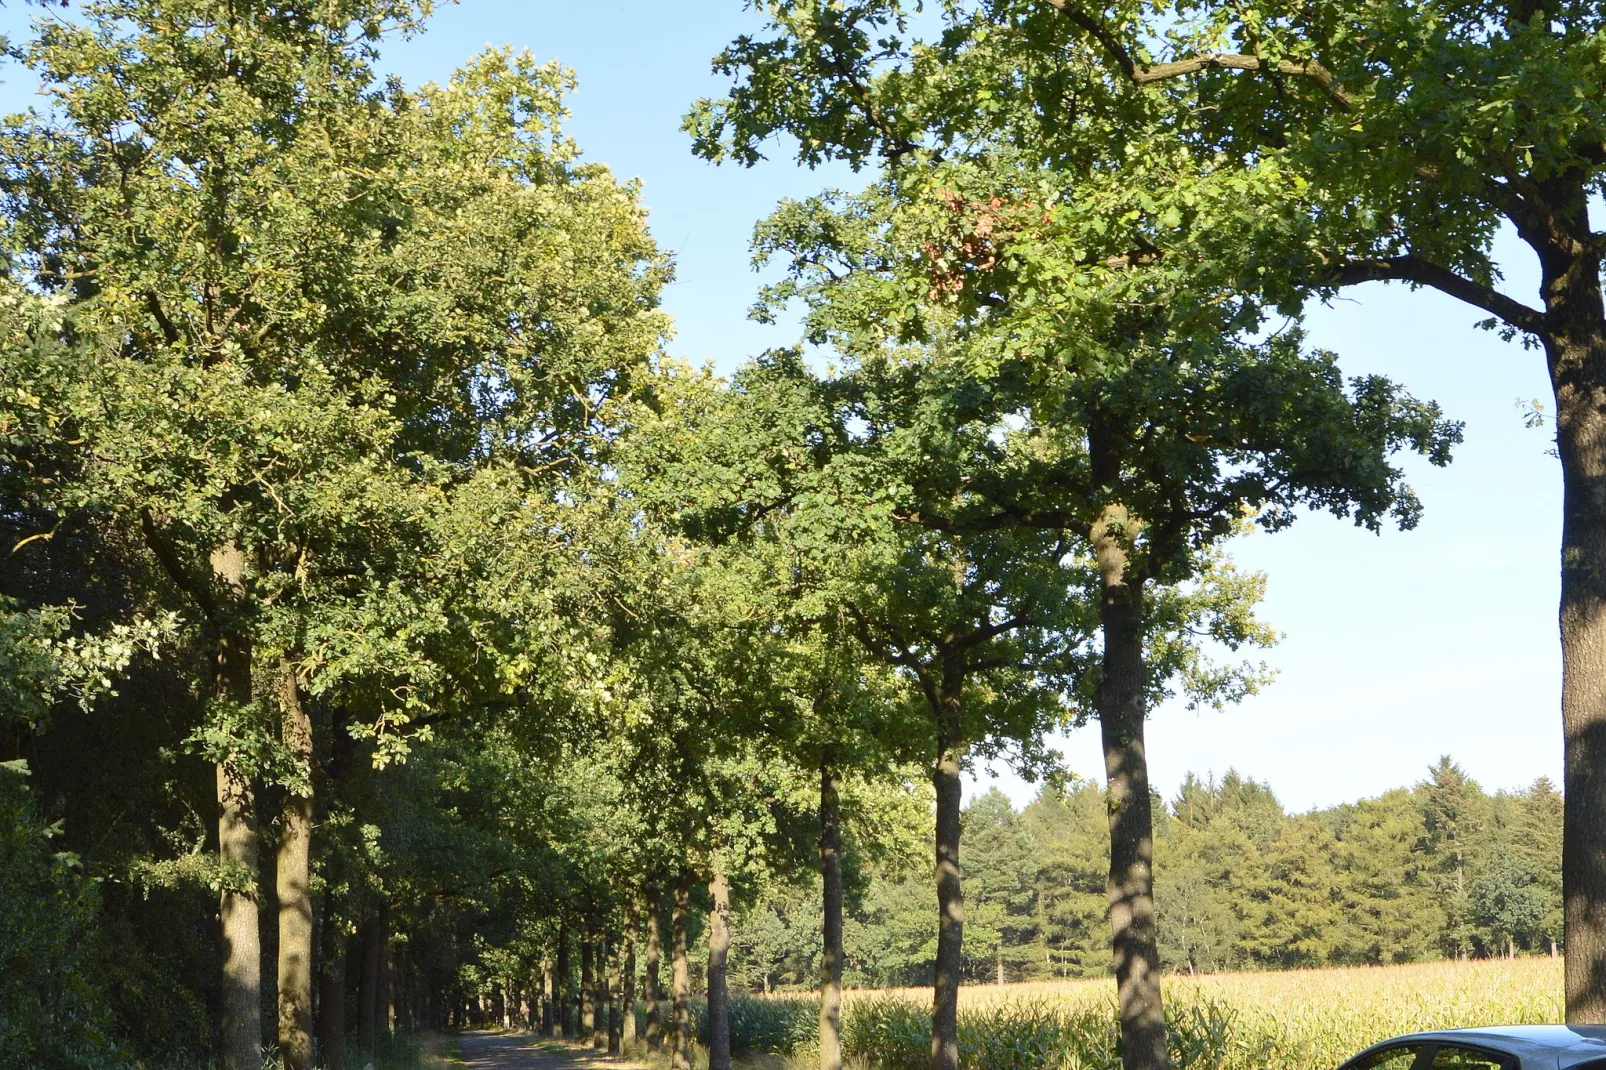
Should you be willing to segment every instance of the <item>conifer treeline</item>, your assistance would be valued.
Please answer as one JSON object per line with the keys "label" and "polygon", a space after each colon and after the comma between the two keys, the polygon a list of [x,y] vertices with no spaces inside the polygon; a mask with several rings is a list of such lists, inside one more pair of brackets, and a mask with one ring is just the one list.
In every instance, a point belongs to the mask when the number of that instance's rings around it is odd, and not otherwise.
{"label": "conifer treeline", "polygon": [[[1447,957],[1482,957],[1555,952],[1562,930],[1560,867],[1562,798],[1548,777],[1519,792],[1486,792],[1447,756],[1416,786],[1310,813],[1289,814],[1267,785],[1231,771],[1219,779],[1190,776],[1172,800],[1156,803],[1156,874],[1162,958],[1170,970],[1194,972],[1396,963]],[[1020,812],[996,789],[978,796],[965,810],[966,970],[970,982],[1037,980],[1099,976],[1110,969],[1105,929],[1107,837],[1103,791],[1081,781],[1068,786],[1049,784]],[[924,876],[885,871],[864,873],[846,925],[847,978],[861,986],[914,986],[928,979],[935,943]],[[755,990],[810,986],[818,972],[818,888],[803,885],[777,890],[738,922],[736,938],[740,979]]]}

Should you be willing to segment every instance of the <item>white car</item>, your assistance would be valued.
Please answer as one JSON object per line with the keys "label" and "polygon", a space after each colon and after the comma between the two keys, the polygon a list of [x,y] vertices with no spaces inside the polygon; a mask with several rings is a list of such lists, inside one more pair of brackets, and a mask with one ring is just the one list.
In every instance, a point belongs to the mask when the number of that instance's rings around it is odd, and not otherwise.
{"label": "white car", "polygon": [[1606,1026],[1583,1026],[1538,1025],[1493,1027],[1423,1032],[1396,1037],[1369,1047],[1344,1064],[1339,1070],[1606,1070]]}

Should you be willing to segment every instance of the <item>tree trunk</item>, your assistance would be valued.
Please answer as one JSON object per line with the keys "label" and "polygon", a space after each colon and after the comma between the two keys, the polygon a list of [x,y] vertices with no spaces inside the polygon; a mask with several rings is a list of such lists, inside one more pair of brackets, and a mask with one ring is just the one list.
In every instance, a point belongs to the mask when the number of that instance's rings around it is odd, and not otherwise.
{"label": "tree trunk", "polygon": [[662,912],[662,898],[658,889],[650,889],[648,895],[647,928],[647,941],[644,986],[647,1005],[646,1040],[649,1051],[656,1052],[661,1048],[663,1036],[663,994],[661,982]]}
{"label": "tree trunk", "polygon": [[313,924],[310,879],[310,846],[312,827],[312,727],[293,664],[281,658],[278,682],[282,739],[287,751],[304,772],[305,781],[285,793],[276,866],[278,921],[278,1043],[285,1070],[312,1070],[312,986]]}
{"label": "tree trunk", "polygon": [[361,934],[361,970],[358,1005],[359,1009],[359,1049],[365,1057],[372,1058],[376,1052],[381,1019],[384,1012],[383,981],[385,944],[383,912],[376,909],[364,921]]}
{"label": "tree trunk", "polygon": [[[637,969],[636,946],[636,937],[633,932],[626,938],[624,946],[625,956],[623,967],[622,989],[623,1019],[621,1025],[621,1047],[623,1055],[634,1056],[637,1047],[636,992],[635,981]],[[639,917],[639,910],[632,913]]]}
{"label": "tree trunk", "polygon": [[219,854],[225,877],[220,897],[220,913],[224,950],[222,1008],[225,1061],[230,1070],[259,1070],[261,1058],[261,952],[258,905],[254,888],[259,866],[259,842],[254,811],[255,800],[251,782],[231,760],[215,767],[219,808]]}
{"label": "tree trunk", "polygon": [[962,786],[962,713],[961,698],[964,675],[960,653],[946,655],[937,716],[939,755],[932,774],[936,798],[935,858],[939,923],[935,967],[931,1063],[933,1070],[957,1070],[959,1063],[957,1028],[957,998],[961,978],[964,911],[960,857]]}
{"label": "tree trunk", "polygon": [[691,872],[683,869],[678,876],[674,887],[671,932],[673,1023],[671,1058],[671,1070],[690,1070],[691,1036],[690,987],[687,937],[687,918],[690,904]]}
{"label": "tree trunk", "polygon": [[1562,651],[1562,705],[1565,747],[1563,860],[1566,1020],[1570,1023],[1606,1023],[1606,310],[1602,301],[1599,255],[1590,246],[1587,195],[1583,182],[1547,182],[1555,228],[1572,232],[1576,245],[1560,239],[1536,243],[1542,274],[1542,293],[1553,332],[1544,345],[1556,402],[1558,451],[1564,492],[1559,619]]}
{"label": "tree trunk", "polygon": [[841,861],[840,799],[833,775],[831,759],[828,751],[822,758],[819,815],[821,834],[819,846],[823,891],[821,986],[819,1032],[820,1070],[841,1070],[841,1017],[843,950],[843,916],[844,906]]}
{"label": "tree trunk", "polygon": [[541,1033],[546,1036],[555,1037],[561,1035],[556,1029],[554,970],[550,959],[542,959],[542,984]]}
{"label": "tree trunk", "polygon": [[582,935],[580,939],[580,1007],[578,1040],[583,1045],[590,1045],[593,1041],[595,1032],[594,973],[594,946],[588,935]]}
{"label": "tree trunk", "polygon": [[321,969],[319,986],[318,1037],[322,1070],[342,1070],[345,1035],[345,983],[344,964],[346,956],[345,939],[340,927],[331,894],[325,891],[321,930]]}
{"label": "tree trunk", "polygon": [[610,937],[608,943],[607,964],[608,1018],[608,1035],[607,1050],[610,1055],[619,1056],[622,1052],[623,1034],[622,981],[618,941]]}
{"label": "tree trunk", "polygon": [[599,934],[593,946],[593,985],[592,998],[594,1029],[592,1044],[594,1049],[606,1052],[609,1041],[609,999],[607,969],[607,961],[610,949],[609,942],[605,936]]}
{"label": "tree trunk", "polygon": [[[262,1041],[261,938],[259,926],[260,848],[253,786],[249,775],[232,755],[216,766],[216,786],[219,809],[219,860],[224,876],[219,900],[223,952],[221,1001],[223,1054],[228,1070],[260,1070]],[[249,635],[224,620],[212,620],[212,677],[214,698],[242,710],[252,704],[252,645]],[[222,612],[232,616],[245,594],[246,554],[233,542],[213,550],[210,561],[213,575],[231,602]]]}
{"label": "tree trunk", "polygon": [[560,925],[557,956],[557,997],[558,1019],[555,1036],[559,1038],[569,1038],[573,1036],[570,1020],[570,999],[571,971],[568,947],[569,943],[566,925]]}
{"label": "tree trunk", "polygon": [[1109,902],[1124,1070],[1165,1070],[1167,1065],[1166,1037],[1161,998],[1152,869],[1153,840],[1151,802],[1144,738],[1147,693],[1142,615],[1143,583],[1126,576],[1125,543],[1112,530],[1130,526],[1124,510],[1108,509],[1095,529],[1095,549],[1103,577],[1100,616],[1103,639],[1102,673],[1094,704],[1100,723],[1107,778],[1107,809],[1110,837]]}
{"label": "tree trunk", "polygon": [[727,968],[730,943],[729,916],[730,912],[729,883],[722,865],[716,862],[709,883],[712,904],[709,921],[709,956],[707,978],[707,1006],[709,1037],[709,1070],[730,1070],[731,1049]]}

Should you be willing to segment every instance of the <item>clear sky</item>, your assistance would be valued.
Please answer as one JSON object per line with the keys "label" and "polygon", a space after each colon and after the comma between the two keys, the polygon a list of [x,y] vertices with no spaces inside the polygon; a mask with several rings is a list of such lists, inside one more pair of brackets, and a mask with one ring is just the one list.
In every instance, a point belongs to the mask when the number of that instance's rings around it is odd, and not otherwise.
{"label": "clear sky", "polygon": [[[1169,797],[1187,772],[1238,771],[1269,783],[1287,806],[1296,810],[1350,800],[1420,780],[1427,764],[1448,752],[1488,788],[1520,788],[1542,774],[1560,781],[1559,650],[1555,618],[1561,486],[1547,431],[1525,428],[1516,401],[1549,397],[1541,356],[1474,329],[1477,313],[1433,292],[1371,284],[1310,315],[1312,342],[1336,352],[1348,373],[1386,373],[1466,423],[1466,440],[1449,470],[1410,466],[1427,514],[1416,531],[1373,536],[1328,517],[1307,516],[1285,533],[1248,537],[1233,550],[1239,562],[1271,576],[1263,614],[1286,638],[1265,656],[1281,675],[1267,691],[1221,713],[1162,709],[1149,724],[1149,748],[1154,785]],[[438,80],[486,44],[507,44],[562,61],[580,76],[570,129],[588,156],[642,181],[656,239],[676,254],[678,275],[665,300],[678,325],[672,352],[728,370],[750,354],[795,341],[795,326],[762,327],[745,319],[759,280],[749,269],[747,235],[778,199],[857,183],[847,171],[811,172],[793,167],[783,155],[752,170],[707,165],[691,157],[679,120],[694,98],[720,92],[708,62],[726,41],[756,25],[741,0],[465,1],[439,10],[427,35],[388,48],[386,66],[410,83]],[[1096,725],[1071,732],[1061,743],[1072,770],[1102,780]],[[1508,291],[1534,301],[1532,262],[1508,241]],[[25,71],[9,70],[0,86],[0,107],[25,105],[32,83]],[[0,30],[16,34],[33,10],[15,4],[0,9]],[[998,783],[1020,802],[1031,788],[1004,774]]]}

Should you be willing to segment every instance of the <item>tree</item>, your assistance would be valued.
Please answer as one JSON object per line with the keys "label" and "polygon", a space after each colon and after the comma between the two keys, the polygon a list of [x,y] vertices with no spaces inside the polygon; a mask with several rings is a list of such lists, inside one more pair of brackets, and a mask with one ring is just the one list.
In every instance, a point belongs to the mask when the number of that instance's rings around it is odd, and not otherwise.
{"label": "tree", "polygon": [[[976,141],[991,138],[1078,180],[1109,223],[1060,288],[1076,291],[1112,272],[1139,274],[1161,264],[1198,269],[1286,311],[1359,282],[1395,280],[1438,289],[1489,316],[1484,324],[1541,349],[1552,384],[1565,502],[1562,543],[1563,718],[1567,749],[1568,1015],[1588,1022],[1606,1015],[1606,851],[1600,851],[1606,676],[1598,666],[1606,549],[1597,485],[1606,478],[1606,424],[1598,419],[1606,335],[1597,242],[1586,206],[1605,165],[1602,95],[1593,71],[1602,15],[1596,5],[1558,9],[1534,3],[1307,7],[1279,2],[1244,6],[1189,1],[1155,9],[1129,4],[1100,9],[1071,0],[989,0],[944,4],[947,32],[937,45],[914,53],[903,47],[903,8],[890,0],[847,7],[818,19],[814,4],[776,4],[771,13],[805,31],[809,48],[771,52],[759,75],[738,86],[731,108],[698,128],[705,149],[714,151],[722,122],[737,159],[753,159],[756,137],[780,125],[797,134],[811,163],[839,152],[858,162],[890,149],[901,158],[969,150]],[[1506,226],[1533,252],[1541,276],[1537,304],[1503,292],[1493,239]],[[761,57],[768,43],[744,38],[720,59],[728,71]],[[1446,85],[1443,70],[1465,72]]]}
{"label": "tree", "polygon": [[[1010,413],[1037,442],[1009,484],[985,488],[994,523],[1063,531],[1083,541],[1096,562],[1102,648],[1081,701],[1100,721],[1112,798],[1110,896],[1128,1066],[1165,1063],[1152,897],[1152,829],[1142,719],[1174,679],[1214,702],[1243,692],[1253,677],[1194,671],[1181,617],[1213,618],[1229,646],[1267,637],[1237,610],[1248,590],[1227,577],[1190,587],[1208,572],[1212,549],[1250,512],[1272,530],[1289,522],[1299,504],[1317,505],[1375,529],[1386,515],[1410,527],[1419,507],[1389,455],[1409,447],[1443,464],[1459,430],[1379,377],[1343,384],[1328,355],[1304,353],[1297,331],[1256,343],[1244,335],[1259,324],[1262,308],[1192,263],[1158,262],[1126,249],[1115,264],[1099,253],[1126,202],[1155,203],[1175,156],[1105,181],[1096,176],[1136,153],[1166,151],[1142,128],[1116,144],[1076,143],[1076,160],[1049,154],[1065,142],[1008,124],[1036,122],[1025,104],[1004,104],[1000,119],[948,106],[955,79],[1012,78],[1002,54],[970,7],[946,6],[947,31],[936,45],[916,42],[895,2],[843,8],[786,2],[770,9],[772,39],[737,41],[718,63],[736,82],[724,102],[704,102],[688,121],[705,156],[752,162],[763,139],[783,131],[799,138],[801,160],[880,158],[887,176],[860,197],[831,196],[784,207],[759,230],[760,253],[790,258],[794,278],[769,291],[774,302],[801,296],[811,305],[810,331],[863,361],[888,341],[948,336],[999,414]],[[1242,195],[1212,176],[1187,178],[1182,197]],[[1164,226],[1181,225],[1173,207]]]}
{"label": "tree", "polygon": [[446,715],[452,694],[472,709],[486,694],[451,678],[501,693],[508,676],[496,678],[468,651],[486,649],[483,606],[444,604],[474,584],[459,522],[490,507],[553,504],[553,482],[582,465],[611,393],[654,347],[664,322],[652,306],[664,273],[632,194],[599,168],[580,164],[558,128],[567,74],[503,52],[486,54],[444,86],[376,92],[371,65],[380,36],[419,27],[422,5],[332,0],[314,9],[109,0],[84,7],[84,21],[48,20],[20,55],[57,92],[58,113],[16,119],[4,133],[11,282],[68,302],[59,345],[31,364],[33,436],[78,442],[83,463],[50,503],[61,513],[86,513],[139,539],[201,624],[212,667],[208,713],[194,740],[217,764],[228,1060],[238,1068],[259,1062],[256,793],[265,783],[283,786],[278,872],[280,1047],[292,1067],[311,1065],[313,714],[369,737],[381,762],[404,756],[415,718]]}

